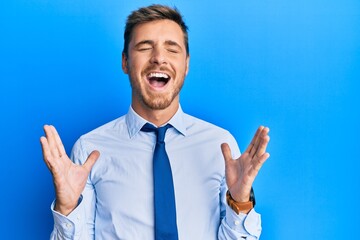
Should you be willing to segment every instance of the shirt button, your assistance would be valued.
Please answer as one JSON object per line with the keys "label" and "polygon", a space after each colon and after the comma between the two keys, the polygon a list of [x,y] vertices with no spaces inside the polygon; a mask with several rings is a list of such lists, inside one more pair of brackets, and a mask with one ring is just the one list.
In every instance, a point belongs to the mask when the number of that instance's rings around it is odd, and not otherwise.
{"label": "shirt button", "polygon": [[66,223],[66,227],[69,228],[73,227],[72,226],[70,223]]}
{"label": "shirt button", "polygon": [[238,220],[233,223],[237,226],[240,224],[240,220],[239,222]]}
{"label": "shirt button", "polygon": [[82,219],[81,218],[78,214],[77,219],[78,220]]}

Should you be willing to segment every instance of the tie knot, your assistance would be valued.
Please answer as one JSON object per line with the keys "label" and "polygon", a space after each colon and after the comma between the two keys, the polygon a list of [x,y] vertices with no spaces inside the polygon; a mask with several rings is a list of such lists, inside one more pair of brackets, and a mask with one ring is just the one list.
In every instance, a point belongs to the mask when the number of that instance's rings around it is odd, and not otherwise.
{"label": "tie knot", "polygon": [[164,143],[165,133],[166,135],[166,130],[171,127],[173,127],[169,124],[167,124],[164,126],[157,128],[154,126],[148,123],[146,123],[141,129],[141,131],[148,132],[155,132],[155,133],[157,137],[157,142],[160,143]]}

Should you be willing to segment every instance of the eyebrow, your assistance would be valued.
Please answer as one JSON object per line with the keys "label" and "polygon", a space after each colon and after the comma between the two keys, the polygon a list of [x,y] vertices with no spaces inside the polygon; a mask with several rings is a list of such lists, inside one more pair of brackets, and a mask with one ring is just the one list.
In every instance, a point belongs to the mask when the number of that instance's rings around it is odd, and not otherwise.
{"label": "eyebrow", "polygon": [[181,49],[182,49],[180,45],[176,42],[171,40],[167,40],[166,42],[165,40],[165,45],[171,46],[175,46]]}
{"label": "eyebrow", "polygon": [[135,46],[135,48],[140,47],[138,46],[146,44],[153,45],[154,45],[154,41],[150,40],[145,40],[138,42]]}
{"label": "eyebrow", "polygon": [[[146,44],[153,45],[155,44],[153,40],[143,40],[139,42],[135,45],[135,48],[137,48],[142,45]],[[180,49],[182,49],[180,45],[176,42],[171,40],[166,40],[165,43],[165,45],[170,46],[175,46],[179,48]]]}

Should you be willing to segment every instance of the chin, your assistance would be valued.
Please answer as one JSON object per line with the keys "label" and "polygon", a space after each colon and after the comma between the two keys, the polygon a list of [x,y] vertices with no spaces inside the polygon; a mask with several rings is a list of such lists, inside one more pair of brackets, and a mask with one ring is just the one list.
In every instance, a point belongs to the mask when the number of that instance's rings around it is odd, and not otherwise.
{"label": "chin", "polygon": [[171,105],[172,101],[167,100],[155,101],[145,101],[147,100],[143,101],[145,105],[149,108],[153,110],[163,110],[167,108]]}

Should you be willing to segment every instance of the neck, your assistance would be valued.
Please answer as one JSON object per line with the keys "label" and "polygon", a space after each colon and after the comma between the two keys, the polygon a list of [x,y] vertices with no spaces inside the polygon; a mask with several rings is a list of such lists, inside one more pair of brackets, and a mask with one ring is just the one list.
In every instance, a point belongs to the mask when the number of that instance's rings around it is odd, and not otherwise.
{"label": "neck", "polygon": [[132,107],[135,112],[143,118],[148,121],[154,124],[158,127],[161,126],[169,121],[175,114],[179,108],[179,101],[178,96],[167,108],[158,110],[159,109],[152,109],[142,103],[132,101]]}

